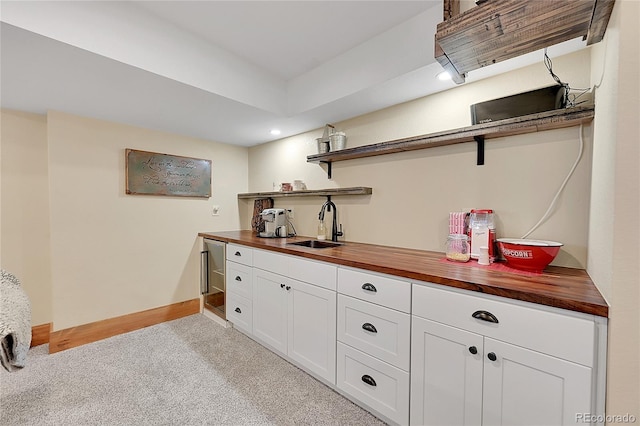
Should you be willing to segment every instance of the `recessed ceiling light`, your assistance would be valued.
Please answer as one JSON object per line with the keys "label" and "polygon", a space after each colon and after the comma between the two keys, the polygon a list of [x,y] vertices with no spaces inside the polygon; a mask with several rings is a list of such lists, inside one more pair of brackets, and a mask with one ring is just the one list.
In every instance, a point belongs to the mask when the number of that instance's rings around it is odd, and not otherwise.
{"label": "recessed ceiling light", "polygon": [[451,80],[451,76],[447,71],[443,71],[439,73],[438,73],[436,77],[440,80],[442,81],[446,81]]}
{"label": "recessed ceiling light", "polygon": [[271,135],[272,135],[276,136],[281,134],[281,131],[278,129],[273,129],[270,131]]}

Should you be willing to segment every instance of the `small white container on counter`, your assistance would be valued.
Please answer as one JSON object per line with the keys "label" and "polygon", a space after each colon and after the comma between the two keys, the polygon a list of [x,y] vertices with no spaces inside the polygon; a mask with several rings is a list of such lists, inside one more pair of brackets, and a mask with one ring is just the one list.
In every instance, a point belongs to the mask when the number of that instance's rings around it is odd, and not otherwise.
{"label": "small white container on counter", "polygon": [[476,259],[480,259],[481,247],[488,247],[490,239],[490,232],[489,228],[485,225],[475,225],[471,230],[471,258]]}

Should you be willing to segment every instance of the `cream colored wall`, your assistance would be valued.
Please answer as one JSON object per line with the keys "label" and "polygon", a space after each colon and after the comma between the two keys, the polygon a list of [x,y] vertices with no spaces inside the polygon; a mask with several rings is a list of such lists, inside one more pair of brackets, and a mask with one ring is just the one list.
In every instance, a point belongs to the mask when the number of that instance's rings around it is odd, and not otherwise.
{"label": "cream colored wall", "polygon": [[604,40],[594,47],[592,83],[596,88],[597,111],[594,127],[594,158],[589,247],[588,272],[610,304],[608,354],[607,415],[631,414],[640,419],[640,275],[639,258],[640,227],[637,220],[640,215],[640,151],[638,147],[640,99],[639,66],[640,52],[638,47],[640,14],[640,3],[633,1],[616,1]]}
{"label": "cream colored wall", "polygon": [[[372,196],[335,197],[346,240],[387,245],[442,251],[448,230],[448,212],[476,208],[493,208],[497,214],[497,234],[503,237],[520,237],[542,217],[577,155],[579,143],[579,127],[563,129],[519,136],[486,140],[485,166],[476,166],[476,146],[470,143],[333,163],[333,180],[328,181],[322,165],[306,163],[306,155],[316,153],[315,138],[321,136],[322,129],[251,148],[249,152],[249,191],[271,191],[273,183],[303,179],[310,189],[334,187],[369,186],[373,188]],[[351,147],[462,127],[470,125],[470,104],[554,84],[540,58],[540,63],[501,76],[463,85],[450,90],[335,124],[348,135],[347,146]],[[581,161],[563,194],[554,213],[530,238],[555,240],[565,244],[554,264],[576,267],[586,266],[592,137],[590,125],[583,129],[585,150]],[[275,199],[276,207],[294,208],[294,223],[300,235],[315,236],[318,210],[325,200],[321,198]],[[575,87],[589,87],[590,54],[587,50],[553,60],[555,73]],[[248,227],[250,218],[248,213],[242,225]]]}
{"label": "cream colored wall", "polygon": [[[51,111],[47,120],[51,209],[51,252],[53,287],[53,313],[54,331],[199,297],[199,253],[201,249],[196,233],[204,231],[236,229],[240,226],[236,193],[247,191],[247,148],[227,145]],[[197,198],[125,195],[125,151],[129,148],[212,160],[212,198]],[[214,204],[221,206],[220,216],[212,218],[211,211]]]}
{"label": "cream colored wall", "polygon": [[1,266],[18,277],[30,300],[33,326],[48,323],[52,321],[50,241],[47,145],[47,122],[45,116],[15,111],[1,110],[0,149],[2,153],[0,168],[1,184],[1,221],[0,244],[2,255]]}

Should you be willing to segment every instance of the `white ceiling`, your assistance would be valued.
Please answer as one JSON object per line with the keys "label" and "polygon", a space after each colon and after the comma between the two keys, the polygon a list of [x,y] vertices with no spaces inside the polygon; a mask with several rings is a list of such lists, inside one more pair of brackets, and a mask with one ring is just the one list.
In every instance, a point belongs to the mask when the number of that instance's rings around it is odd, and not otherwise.
{"label": "white ceiling", "polygon": [[[87,2],[65,1],[0,1],[1,45],[0,106],[39,113],[55,110],[227,143],[249,146],[323,127],[325,123],[336,122],[453,87],[452,82],[441,82],[434,78],[441,69],[433,57],[433,37],[437,23],[442,19],[442,1],[131,1]],[[494,65],[469,74],[469,82],[540,60],[540,55],[527,55],[517,60]],[[558,47],[557,55],[585,47],[579,40]],[[268,132],[277,127],[283,132],[277,138]]]}

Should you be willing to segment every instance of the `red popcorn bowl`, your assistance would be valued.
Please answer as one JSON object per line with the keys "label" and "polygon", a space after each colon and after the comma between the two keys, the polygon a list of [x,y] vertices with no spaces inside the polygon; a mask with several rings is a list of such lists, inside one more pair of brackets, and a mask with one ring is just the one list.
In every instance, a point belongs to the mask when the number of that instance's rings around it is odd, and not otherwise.
{"label": "red popcorn bowl", "polygon": [[534,272],[542,272],[555,258],[563,244],[558,242],[526,239],[520,239],[500,238],[496,240],[500,251],[506,261],[507,265],[516,269]]}

